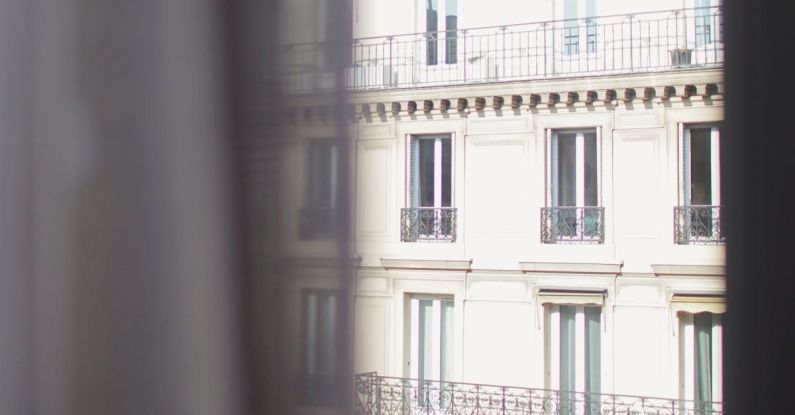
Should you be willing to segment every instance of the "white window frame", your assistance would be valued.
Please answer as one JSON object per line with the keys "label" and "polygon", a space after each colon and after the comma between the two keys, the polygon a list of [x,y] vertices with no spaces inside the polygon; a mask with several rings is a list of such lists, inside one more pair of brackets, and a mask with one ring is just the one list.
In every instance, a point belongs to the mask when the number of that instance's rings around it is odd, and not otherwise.
{"label": "white window frame", "polygon": [[[454,207],[454,187],[455,178],[454,174],[455,166],[455,145],[454,134],[450,133],[444,134],[412,134],[407,136],[406,163],[406,207],[415,208],[415,207],[438,208],[442,208],[442,195],[443,191],[442,174],[442,140],[446,139],[450,139],[450,148],[451,156],[450,164],[451,174],[450,189],[451,207]],[[418,206],[412,206],[412,182],[414,179],[414,172],[411,165],[412,148],[413,142],[422,140],[434,140],[434,202],[433,206]],[[416,180],[419,181],[419,176]]]}
{"label": "white window frame", "polygon": [[[598,307],[600,318],[599,354],[600,368],[605,361],[604,356],[606,338],[604,334],[606,330],[605,321],[605,310],[602,293],[594,293],[583,296],[583,300],[575,303],[564,302],[556,302],[552,300],[544,300],[543,308],[544,322],[544,388],[551,391],[560,391],[560,306],[567,306],[575,307],[575,366],[574,392],[581,393],[603,393],[604,381],[602,373],[597,374],[600,382],[600,390],[594,391],[586,391],[586,376],[588,368],[586,367],[585,320],[585,307]],[[601,301],[597,303],[589,297],[598,297]]]}
{"label": "white window frame", "polygon": [[679,147],[681,156],[680,171],[680,199],[683,205],[687,206],[691,206],[691,197],[690,193],[691,173],[692,168],[691,161],[691,145],[690,130],[698,128],[711,128],[710,142],[711,196],[711,205],[716,206],[720,206],[720,160],[719,156],[720,150],[720,125],[717,123],[679,123]]}
{"label": "white window frame", "polygon": [[[418,398],[422,398],[422,382],[431,380],[437,387],[442,388],[444,382],[454,382],[455,350],[455,314],[455,300],[453,295],[440,295],[406,294],[407,315],[405,332],[406,332],[404,351],[407,355],[405,371],[408,378],[417,380]],[[419,313],[420,301],[432,301],[432,321],[430,345],[431,373],[420,376],[420,345],[421,339]],[[449,319],[450,327],[443,327],[442,302],[448,302],[451,306]],[[442,336],[449,336],[447,347],[449,355],[444,357],[445,361],[442,361]],[[431,396],[431,409],[438,408],[445,404],[439,400],[434,401]],[[415,402],[411,404],[418,409],[423,402]],[[443,398],[439,393],[439,399]]]}
{"label": "white window frame", "polygon": [[[560,207],[557,202],[560,185],[554,178],[557,174],[556,170],[559,162],[557,140],[558,134],[576,134],[575,165],[575,206],[568,206],[577,208],[594,207],[603,207],[603,182],[602,126],[583,128],[554,128],[546,129],[546,156],[547,160],[545,169],[547,181],[546,188],[546,207]],[[595,132],[596,169],[597,178],[596,182],[597,206],[585,206],[585,133]],[[570,241],[583,241],[585,226],[576,226],[577,235],[557,235],[556,239],[561,242]]]}
{"label": "white window frame", "polygon": [[[720,182],[720,123],[678,123],[678,145],[680,157],[679,170],[679,197],[682,206],[688,207],[697,205],[692,205],[691,184],[692,177],[691,148],[691,129],[710,128],[710,172],[711,204],[706,206],[721,206]],[[708,239],[716,239],[721,231],[716,227],[712,227],[712,235]],[[687,230],[691,227],[691,217],[686,214],[685,219]],[[689,235],[689,240],[696,241],[696,237]]]}
{"label": "white window frame", "polygon": [[[680,311],[676,311],[677,317],[679,338],[678,342],[679,352],[679,398],[688,402],[684,405],[692,405],[695,400],[695,364],[695,339],[694,312]],[[722,403],[723,379],[722,361],[723,321],[723,313],[711,313],[713,317],[711,336],[712,347],[711,354],[711,396],[712,402]],[[715,324],[715,318],[719,320]]]}
{"label": "white window frame", "polygon": [[576,133],[576,180],[575,184],[576,188],[576,207],[584,207],[585,193],[585,155],[584,134],[587,132],[595,131],[596,135],[596,140],[597,184],[597,207],[603,207],[602,167],[603,163],[602,156],[602,135],[600,126],[585,128],[572,128],[546,129],[547,153],[547,164],[546,168],[547,180],[547,207],[559,207],[556,200],[559,185],[556,185],[553,180],[554,170],[558,163],[557,158],[557,148],[554,143],[557,139],[557,135],[562,133],[567,134]]}

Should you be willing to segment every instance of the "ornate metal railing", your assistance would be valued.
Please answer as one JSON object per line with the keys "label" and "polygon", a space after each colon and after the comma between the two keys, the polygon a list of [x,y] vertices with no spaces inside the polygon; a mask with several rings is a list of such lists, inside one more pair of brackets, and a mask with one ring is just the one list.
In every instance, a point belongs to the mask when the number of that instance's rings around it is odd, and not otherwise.
{"label": "ornate metal railing", "polygon": [[720,214],[721,206],[708,206],[704,205],[696,206],[678,206],[674,207],[674,239],[676,244],[724,244],[726,241],[722,231],[722,227]]}
{"label": "ornate metal railing", "polygon": [[719,415],[723,414],[722,402],[705,402],[637,396],[575,392],[455,382],[421,381],[414,379],[379,376],[374,372],[356,375],[355,415],[457,414],[488,415],[563,415]]}
{"label": "ornate metal railing", "polygon": [[335,223],[336,225],[335,215],[336,209],[328,207],[315,207],[311,208],[302,208],[300,211],[300,235],[301,239],[306,240],[318,239],[331,237],[335,235]]}
{"label": "ornate metal railing", "polygon": [[592,243],[599,244],[604,243],[604,207],[546,207],[541,209],[541,242],[549,244],[562,243]]}
{"label": "ornate metal railing", "polygon": [[446,242],[454,242],[456,238],[456,208],[445,207],[441,208],[426,208],[405,208],[401,209],[401,242],[431,241]]}
{"label": "ornate metal railing", "polygon": [[[447,31],[419,33],[355,39],[352,45],[352,60],[346,74],[346,86],[351,89],[384,89],[537,79],[596,74],[617,74],[668,70],[686,67],[721,67],[724,60],[722,10],[716,7],[615,15]],[[288,92],[310,92],[334,88],[333,77],[329,72],[327,45],[322,42],[286,45],[283,51],[284,86]]]}

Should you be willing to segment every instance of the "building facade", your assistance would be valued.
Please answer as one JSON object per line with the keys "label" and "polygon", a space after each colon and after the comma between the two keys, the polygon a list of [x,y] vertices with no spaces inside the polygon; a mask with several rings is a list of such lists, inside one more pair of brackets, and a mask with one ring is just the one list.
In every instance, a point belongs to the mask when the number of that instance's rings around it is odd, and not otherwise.
{"label": "building facade", "polygon": [[[323,392],[336,380],[333,349],[338,296],[352,295],[353,353],[357,411],[364,413],[459,413],[477,409],[497,413],[619,413],[657,409],[675,413],[722,413],[721,317],[724,312],[724,238],[721,233],[720,133],[723,116],[723,55],[721,9],[716,0],[650,3],[613,0],[472,1],[468,0],[355,1],[353,5],[353,41],[350,68],[344,73],[351,103],[348,148],[338,149],[333,125],[328,122],[329,90],[336,80],[328,74],[324,14],[331,0],[292,2],[285,11],[312,20],[286,29],[285,82],[292,121],[284,148],[286,201],[284,252],[297,260],[289,273],[292,340],[302,346],[290,363],[299,379],[293,392],[304,413],[316,412],[333,399]],[[352,182],[353,292],[343,294],[323,265],[338,252],[333,242],[339,151],[351,153]]]}

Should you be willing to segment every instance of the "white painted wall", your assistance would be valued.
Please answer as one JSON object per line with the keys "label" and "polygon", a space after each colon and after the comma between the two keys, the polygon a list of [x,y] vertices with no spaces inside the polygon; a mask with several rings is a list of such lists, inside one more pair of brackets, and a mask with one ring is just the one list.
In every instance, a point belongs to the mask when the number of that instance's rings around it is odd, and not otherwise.
{"label": "white painted wall", "polygon": [[[679,123],[717,122],[723,119],[722,101],[708,103],[697,97],[690,101],[616,103],[616,108],[578,106],[551,110],[486,111],[460,115],[455,112],[391,116],[359,121],[352,125],[355,171],[355,243],[362,267],[357,274],[354,323],[355,371],[405,376],[405,298],[412,294],[443,294],[455,297],[455,380],[536,387],[545,387],[543,311],[535,292],[540,287],[607,290],[603,313],[602,354],[602,392],[678,398],[678,337],[675,319],[669,307],[669,294],[677,289],[721,294],[725,290],[723,278],[716,276],[654,276],[653,264],[722,265],[725,260],[723,247],[674,245],[673,241],[673,206],[679,205],[680,163],[677,133]],[[606,241],[600,245],[540,244],[539,209],[546,204],[546,128],[600,127],[602,140],[602,198],[606,213]],[[453,138],[453,204],[458,210],[458,239],[453,243],[400,243],[400,208],[407,206],[407,139],[413,134],[449,133]],[[486,26],[562,18],[561,1],[488,1],[460,0],[460,28]],[[354,37],[417,32],[416,10],[422,11],[421,3],[354,0]],[[512,92],[525,96],[544,88],[581,91],[623,81],[619,78],[586,77],[575,79],[487,85],[477,88],[477,96],[501,95],[509,99]],[[522,273],[519,262],[623,263],[621,274]],[[420,89],[352,96],[355,101],[389,103],[397,101],[450,98],[466,93],[463,86],[436,90]],[[384,269],[381,258],[424,260],[472,260],[471,270]],[[682,1],[597,1],[599,15],[683,7]],[[642,80],[659,84],[721,82],[720,74],[695,75],[681,72]],[[313,256],[334,255],[328,243],[291,240],[287,245],[295,252]],[[303,170],[301,143],[319,130],[314,127],[292,132],[300,138],[291,146],[288,169]],[[307,0],[294,2],[287,8],[295,13],[312,2]],[[290,194],[286,203],[293,208],[300,206],[300,194]],[[286,179],[293,190],[300,172]],[[297,39],[303,36],[299,27],[291,29]],[[286,226],[296,226],[292,216]]]}

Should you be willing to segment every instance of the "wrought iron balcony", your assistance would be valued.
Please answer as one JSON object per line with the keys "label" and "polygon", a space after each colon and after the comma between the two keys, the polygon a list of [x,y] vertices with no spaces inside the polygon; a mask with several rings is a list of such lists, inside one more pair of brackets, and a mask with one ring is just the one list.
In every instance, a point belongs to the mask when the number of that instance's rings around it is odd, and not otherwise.
{"label": "wrought iron balcony", "polygon": [[627,415],[663,414],[668,415],[722,415],[723,403],[623,395],[575,392],[455,382],[421,381],[414,379],[379,376],[374,372],[356,375],[355,414],[360,415],[454,414],[523,415],[537,414],[552,415],[590,415],[594,414]]}
{"label": "wrought iron balcony", "polygon": [[696,244],[707,245],[725,244],[726,241],[722,231],[722,227],[720,215],[720,206],[708,206],[704,205],[696,206],[678,206],[674,207],[674,239],[676,244],[687,244],[692,245]]}
{"label": "wrought iron balcony", "polygon": [[314,207],[310,208],[302,208],[300,211],[300,236],[302,240],[311,240],[316,239],[329,238],[335,235],[335,215],[336,209],[328,207]]}
{"label": "wrought iron balcony", "polygon": [[456,238],[456,208],[445,207],[441,208],[405,208],[401,209],[401,242],[431,241],[444,242],[454,242]]}
{"label": "wrought iron balcony", "polygon": [[[717,7],[709,7],[549,21],[449,31],[430,32],[355,39],[352,45],[352,62],[346,73],[346,87],[356,90],[404,88],[581,76],[661,71],[690,67],[721,67],[724,60],[722,10]],[[285,89],[290,92],[313,92],[333,88],[333,80],[329,73],[327,44],[322,43],[285,45],[283,57]]]}
{"label": "wrought iron balcony", "polygon": [[604,243],[604,207],[546,207],[541,209],[541,242],[546,244],[567,243],[588,243],[599,244]]}

